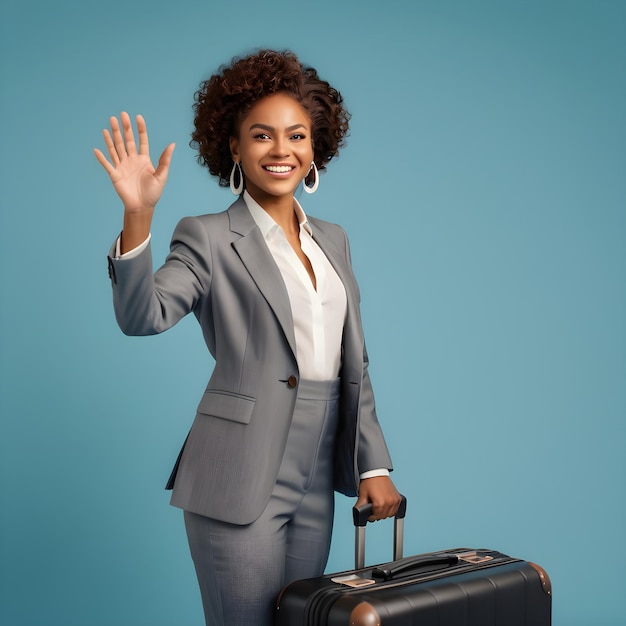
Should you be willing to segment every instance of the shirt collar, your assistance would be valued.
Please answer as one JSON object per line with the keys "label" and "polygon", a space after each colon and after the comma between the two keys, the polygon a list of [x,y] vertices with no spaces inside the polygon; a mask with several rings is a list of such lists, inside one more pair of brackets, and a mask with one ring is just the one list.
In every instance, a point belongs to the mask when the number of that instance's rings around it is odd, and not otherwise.
{"label": "shirt collar", "polygon": [[[253,198],[246,190],[244,190],[243,199],[253,218],[260,229],[265,240],[269,240],[280,226],[275,221]],[[294,196],[294,208],[301,231],[303,228],[311,237],[313,233],[307,217],[298,201]]]}

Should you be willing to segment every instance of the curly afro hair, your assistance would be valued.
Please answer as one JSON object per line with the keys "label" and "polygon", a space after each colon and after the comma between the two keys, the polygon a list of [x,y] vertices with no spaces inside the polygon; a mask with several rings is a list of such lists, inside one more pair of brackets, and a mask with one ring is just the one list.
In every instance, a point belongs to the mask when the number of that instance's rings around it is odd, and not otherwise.
{"label": "curly afro hair", "polygon": [[309,114],[312,124],[314,160],[319,171],[323,170],[344,144],[348,132],[350,115],[343,105],[343,99],[340,93],[319,77],[315,68],[303,66],[294,53],[290,51],[261,50],[244,58],[235,57],[229,65],[220,66],[218,72],[202,83],[195,95],[194,122],[195,127],[190,145],[198,151],[197,161],[207,167],[210,173],[219,178],[220,186],[228,186],[230,173],[233,164],[229,143],[230,136],[238,136],[240,122],[257,101],[266,96],[281,92],[291,94]]}

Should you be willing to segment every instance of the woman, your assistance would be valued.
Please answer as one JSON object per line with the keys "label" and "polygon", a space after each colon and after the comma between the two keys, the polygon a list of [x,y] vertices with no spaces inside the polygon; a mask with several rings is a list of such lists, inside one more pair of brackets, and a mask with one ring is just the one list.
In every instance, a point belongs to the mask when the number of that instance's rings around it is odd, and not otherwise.
{"label": "woman", "polygon": [[97,149],[95,155],[109,175],[124,206],[124,227],[109,257],[116,317],[123,332],[138,336],[162,332],[193,311],[216,364],[171,479],[172,504],[183,509],[189,544],[198,577],[207,624],[270,625],[276,594],[291,580],[323,574],[329,552],[333,513],[333,489],[358,497],[357,504],[373,503],[373,520],[394,516],[401,498],[389,477],[391,462],[376,416],[360,319],[358,288],[352,273],[346,235],[338,225],[307,217],[293,194],[301,183],[309,193],[317,189],[319,173],[338,152],[349,126],[341,95],[310,68],[304,68],[293,53],[265,50],[233,62],[203,83],[196,94],[194,144],[199,150],[198,160],[224,185],[229,185],[238,198],[225,212],[185,218],[177,225],[165,264],[153,274],[149,238],[154,208],[166,183],[174,146],[164,149],[156,169],[151,165],[145,121],[137,115],[138,149],[128,114],[111,119],[111,131],[103,131],[109,160]]}

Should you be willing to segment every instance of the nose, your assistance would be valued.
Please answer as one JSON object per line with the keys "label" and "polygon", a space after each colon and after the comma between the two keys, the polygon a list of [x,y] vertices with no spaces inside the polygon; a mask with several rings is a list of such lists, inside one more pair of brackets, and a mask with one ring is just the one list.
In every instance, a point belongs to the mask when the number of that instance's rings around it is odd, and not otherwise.
{"label": "nose", "polygon": [[286,139],[281,137],[276,138],[272,144],[271,152],[272,156],[279,157],[283,158],[289,155],[288,143]]}

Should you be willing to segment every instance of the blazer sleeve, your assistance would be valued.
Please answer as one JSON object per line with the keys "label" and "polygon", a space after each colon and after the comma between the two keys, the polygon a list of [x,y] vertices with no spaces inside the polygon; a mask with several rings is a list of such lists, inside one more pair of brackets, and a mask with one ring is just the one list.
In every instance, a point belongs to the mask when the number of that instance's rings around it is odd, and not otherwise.
{"label": "blazer sleeve", "polygon": [[122,331],[128,335],[148,335],[160,333],[176,324],[180,319],[193,310],[202,296],[208,292],[211,281],[210,244],[207,231],[197,218],[187,217],[179,222],[172,237],[169,254],[164,264],[154,274],[150,244],[136,257],[129,259],[114,259],[114,247],[109,254],[109,272],[112,284],[115,316]]}
{"label": "blazer sleeve", "polygon": [[[358,475],[371,470],[386,469],[393,472],[393,467],[390,454],[377,416],[373,389],[369,373],[369,359],[364,339],[360,311],[358,317],[363,350],[362,355],[362,363],[360,393],[358,408],[358,426],[356,447]],[[345,252],[348,263],[354,277],[348,238],[342,228],[345,240]],[[360,292],[355,278],[357,297],[360,306]]]}
{"label": "blazer sleeve", "polygon": [[381,469],[386,469],[393,472],[393,466],[391,458],[376,412],[373,390],[368,371],[368,360],[367,351],[364,345],[363,370],[359,408],[357,455],[357,463],[359,474],[372,470]]}

